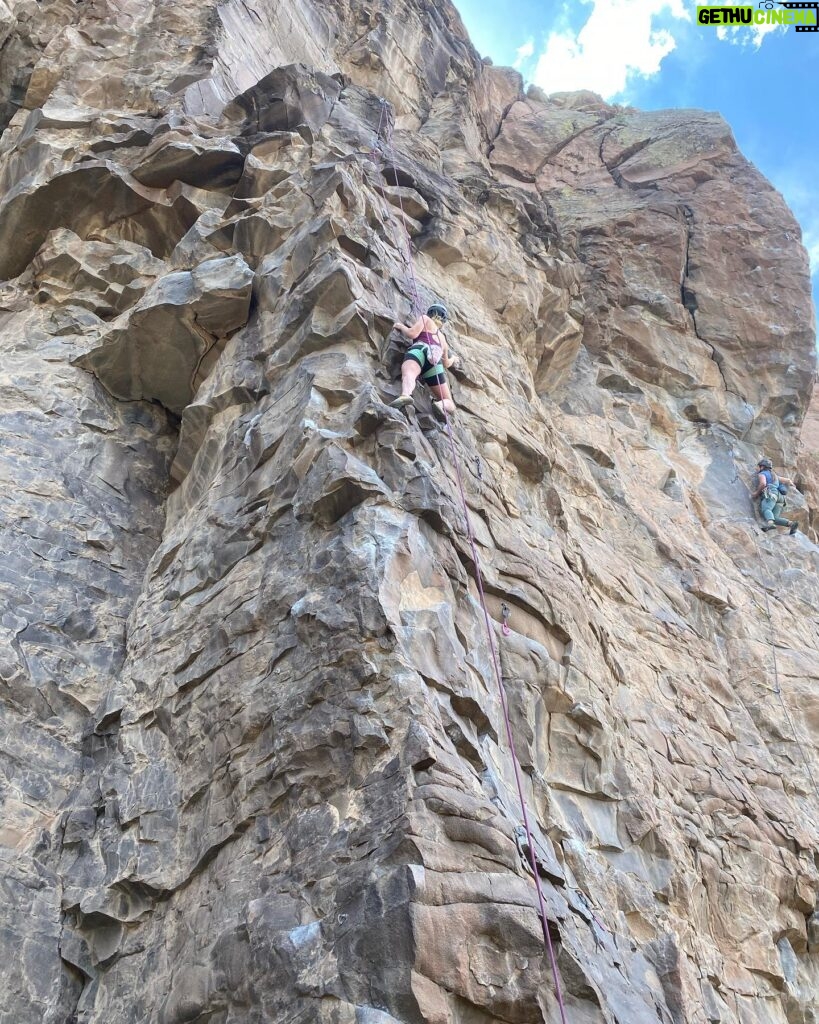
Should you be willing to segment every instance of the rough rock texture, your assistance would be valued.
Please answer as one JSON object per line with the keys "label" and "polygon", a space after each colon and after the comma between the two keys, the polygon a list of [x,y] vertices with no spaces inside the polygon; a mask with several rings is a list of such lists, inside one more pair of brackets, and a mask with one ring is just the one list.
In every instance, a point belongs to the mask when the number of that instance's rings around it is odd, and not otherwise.
{"label": "rough rock texture", "polygon": [[814,391],[803,425],[797,464],[799,471],[799,482],[808,501],[808,528],[814,541],[819,540],[819,385]]}
{"label": "rough rock texture", "polygon": [[[523,95],[517,74],[480,62],[449,4],[229,0],[221,5],[160,0],[0,0],[0,347],[2,821],[0,825],[0,1020],[6,1024],[257,1022],[348,1024],[555,1024],[559,1017],[519,835],[519,815],[449,446],[420,391],[407,417],[390,409],[400,354],[389,325],[412,312],[403,232],[412,235],[421,298],[444,300],[454,316],[456,439],[493,618],[509,606],[511,635],[497,637],[570,1024],[818,1024],[819,1009],[819,676],[816,403],[798,445],[816,370],[807,259],[784,201],[741,155],[721,118],[695,111],[643,113],[607,106],[591,94]],[[802,484],[791,505],[808,535],[761,537],[748,497],[748,471],[763,450]]]}

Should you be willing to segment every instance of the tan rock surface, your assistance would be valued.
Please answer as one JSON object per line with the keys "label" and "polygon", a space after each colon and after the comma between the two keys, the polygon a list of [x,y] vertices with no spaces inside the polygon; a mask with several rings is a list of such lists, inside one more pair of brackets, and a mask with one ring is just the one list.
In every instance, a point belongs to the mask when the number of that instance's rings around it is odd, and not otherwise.
{"label": "tan rock surface", "polygon": [[[443,300],[453,313],[455,441],[487,589],[570,1024],[816,1024],[819,986],[819,652],[816,526],[815,355],[806,253],[785,203],[737,151],[729,129],[715,114],[613,109],[591,94],[523,95],[517,74],[479,61],[450,5],[247,1],[217,5],[138,0],[83,5],[0,1],[3,123],[0,151],[0,448],[2,792],[2,1024],[203,1021],[350,1024],[554,1024],[559,1018],[522,846],[513,777],[448,441],[420,390],[408,415],[390,409],[401,351],[389,327],[412,312],[404,233],[409,232],[422,301]],[[762,537],[749,500],[749,472],[763,450],[801,483],[789,501],[808,535]]]}
{"label": "tan rock surface", "polygon": [[801,432],[798,465],[801,489],[809,502],[808,521],[812,539],[816,542],[819,538],[819,476],[819,387],[815,387]]}

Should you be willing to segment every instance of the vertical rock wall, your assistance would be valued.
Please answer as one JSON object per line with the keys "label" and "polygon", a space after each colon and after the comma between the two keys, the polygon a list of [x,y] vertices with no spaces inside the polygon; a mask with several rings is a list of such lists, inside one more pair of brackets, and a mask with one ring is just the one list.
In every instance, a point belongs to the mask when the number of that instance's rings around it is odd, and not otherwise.
{"label": "vertical rock wall", "polygon": [[480,62],[448,4],[171,3],[130,0],[82,5],[7,0],[0,4],[0,278],[0,452],[2,764],[0,1020],[7,1024],[97,1022],[555,1023],[559,1018],[519,834],[514,786],[449,444],[420,389],[408,415],[389,409],[401,356],[390,325],[412,314],[404,232],[412,237],[422,301],[443,300],[452,312],[456,441],[493,620],[509,607],[511,635],[497,637],[570,1024],[810,1024],[819,1018],[819,738],[816,514],[798,492],[789,497],[805,534],[763,538],[748,501],[748,471],[763,450],[797,478],[811,503],[819,492],[809,430],[815,355],[806,253],[784,201],[741,155],[721,118],[695,111],[649,113],[610,107],[591,94],[523,95],[518,75]]}

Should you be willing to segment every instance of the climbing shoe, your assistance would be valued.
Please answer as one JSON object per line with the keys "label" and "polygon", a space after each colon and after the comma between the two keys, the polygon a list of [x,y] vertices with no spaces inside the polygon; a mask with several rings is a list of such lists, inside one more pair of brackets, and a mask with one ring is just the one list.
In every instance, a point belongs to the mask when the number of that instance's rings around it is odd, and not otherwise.
{"label": "climbing shoe", "polygon": [[412,396],[401,395],[393,401],[389,403],[389,406],[393,408],[402,408],[408,404],[412,402]]}
{"label": "climbing shoe", "polygon": [[776,525],[771,522],[764,524],[761,528],[763,532],[768,532],[776,529]]}
{"label": "climbing shoe", "polygon": [[789,534],[792,536],[797,532],[798,528],[798,522],[792,521],[789,528]]}

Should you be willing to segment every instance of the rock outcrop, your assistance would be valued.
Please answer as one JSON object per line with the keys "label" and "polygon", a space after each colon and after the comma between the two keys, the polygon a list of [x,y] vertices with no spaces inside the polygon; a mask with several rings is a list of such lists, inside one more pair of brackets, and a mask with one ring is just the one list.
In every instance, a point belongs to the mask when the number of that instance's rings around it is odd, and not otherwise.
{"label": "rock outcrop", "polygon": [[[545,97],[510,71],[479,60],[450,4],[228,0],[223,2],[0,0],[0,316],[2,747],[0,1020],[7,1024],[254,1022],[349,1024],[552,1024],[560,1018],[520,836],[514,782],[449,442],[420,389],[408,414],[391,409],[401,351],[390,326],[412,314],[414,284],[405,259],[409,236],[421,301],[443,300],[452,312],[454,435],[498,646],[570,1024],[810,1024],[819,1020],[819,605],[814,331],[807,258],[785,202],[739,153],[727,125],[712,113],[611,108],[587,92]],[[804,531],[793,538],[760,535],[749,498],[749,471],[763,451],[800,483],[788,498]]]}

